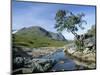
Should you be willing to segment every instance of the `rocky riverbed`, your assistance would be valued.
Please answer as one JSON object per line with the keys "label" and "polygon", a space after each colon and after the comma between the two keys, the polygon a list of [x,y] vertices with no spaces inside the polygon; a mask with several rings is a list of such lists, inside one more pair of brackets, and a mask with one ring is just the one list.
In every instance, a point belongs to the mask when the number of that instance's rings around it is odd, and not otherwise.
{"label": "rocky riverbed", "polygon": [[[20,47],[17,48],[25,52],[29,55],[33,57],[34,58],[41,57],[45,55],[50,55],[56,52],[57,51],[64,49],[63,47],[45,47],[33,48]],[[16,49],[16,48],[15,47],[15,49]]]}
{"label": "rocky riverbed", "polygon": [[[95,64],[92,63],[92,65],[89,61],[89,63],[81,61],[80,60],[81,58],[78,59],[76,56],[75,58],[76,54],[79,58],[80,53],[78,55],[77,52],[75,54],[71,54],[63,50],[65,49],[62,47],[57,48],[51,47],[52,48],[48,47],[50,48],[46,47],[42,47],[40,48],[35,48],[31,49],[27,48],[14,48],[16,52],[16,55],[14,57],[13,63],[14,67],[13,65],[14,70],[13,68],[13,73],[22,74],[33,73],[48,72],[62,71],[77,70],[93,69],[95,68]],[[95,59],[91,57],[93,60]],[[21,52],[18,51],[20,50]]]}
{"label": "rocky riverbed", "polygon": [[35,57],[41,57],[45,55],[49,55],[47,56],[51,55],[56,52],[63,49],[63,47],[42,47],[40,48],[35,48],[32,52],[32,56]]}
{"label": "rocky riverbed", "polygon": [[13,54],[14,52],[13,62],[13,73],[16,73],[14,74],[19,73],[17,74],[22,73],[20,74],[27,73],[31,73],[44,72],[48,71],[51,67],[52,69],[53,64],[54,66],[56,62],[54,59],[46,58],[42,58],[42,57],[47,55],[48,56],[52,56],[52,54],[62,49],[60,46],[60,48],[48,47],[35,48],[29,49],[31,48],[16,47],[13,48],[14,50]]}

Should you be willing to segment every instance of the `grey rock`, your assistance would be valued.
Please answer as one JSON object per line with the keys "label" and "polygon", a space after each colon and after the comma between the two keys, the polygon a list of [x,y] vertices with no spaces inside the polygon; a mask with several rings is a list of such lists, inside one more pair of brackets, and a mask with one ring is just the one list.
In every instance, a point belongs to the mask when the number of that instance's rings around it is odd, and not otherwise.
{"label": "grey rock", "polygon": [[64,50],[65,52],[67,47],[67,51],[72,54],[73,53],[77,50],[77,48],[75,44],[76,43],[72,43],[64,46],[65,48]]}
{"label": "grey rock", "polygon": [[85,47],[91,47],[95,45],[95,37],[90,37],[92,38],[85,39],[84,42]]}
{"label": "grey rock", "polygon": [[42,72],[46,71],[54,65],[54,60],[50,59],[33,59],[31,63],[26,64],[24,67],[27,68],[34,68],[32,69],[33,71],[34,72]]}
{"label": "grey rock", "polygon": [[33,68],[23,68],[22,71],[23,74],[28,74],[33,72]]}
{"label": "grey rock", "polygon": [[64,40],[62,41],[66,40],[62,34],[60,33],[54,33],[50,32],[49,34],[52,39],[59,40]]}
{"label": "grey rock", "polygon": [[[23,73],[32,73],[41,72],[45,72],[49,70],[55,63],[56,62],[52,59],[36,59],[30,60],[28,63],[28,61],[25,63],[25,58],[23,62],[24,62],[24,63],[20,62],[22,63],[19,63],[19,65],[23,65],[22,69],[20,66],[18,69],[19,71],[19,68],[22,72]],[[17,64],[18,64],[18,63],[17,62]]]}
{"label": "grey rock", "polygon": [[23,58],[21,57],[17,57],[14,59],[14,63],[19,64],[21,64],[23,62]]}
{"label": "grey rock", "polygon": [[87,46],[88,47],[92,47],[94,44],[91,42],[89,42]]}

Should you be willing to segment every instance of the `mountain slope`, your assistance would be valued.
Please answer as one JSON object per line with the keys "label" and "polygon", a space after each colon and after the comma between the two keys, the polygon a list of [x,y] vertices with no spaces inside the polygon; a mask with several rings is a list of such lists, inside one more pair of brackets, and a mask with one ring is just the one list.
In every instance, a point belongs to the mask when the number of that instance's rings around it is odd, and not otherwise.
{"label": "mountain slope", "polygon": [[40,27],[36,26],[32,27],[26,28],[23,28],[15,33],[14,35],[13,33],[13,43],[16,45],[24,46],[31,47],[47,47],[50,46],[48,47],[53,46],[64,46],[62,45],[66,44],[66,40],[62,34],[60,33],[56,33],[50,32]]}

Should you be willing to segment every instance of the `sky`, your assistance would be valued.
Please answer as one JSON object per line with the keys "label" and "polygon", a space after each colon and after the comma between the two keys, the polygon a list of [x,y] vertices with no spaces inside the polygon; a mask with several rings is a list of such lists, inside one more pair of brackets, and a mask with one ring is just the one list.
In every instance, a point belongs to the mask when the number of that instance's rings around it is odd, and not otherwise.
{"label": "sky", "polygon": [[[57,4],[45,3],[29,2],[22,2],[13,0],[12,5],[12,29],[14,30],[18,30],[24,27],[36,26],[40,26],[45,29],[49,31],[57,33],[56,29],[54,28],[55,24],[55,15],[57,11],[61,9],[62,10],[68,10],[74,13],[74,14],[83,13],[85,14],[84,20],[88,21],[87,22],[87,24],[83,24],[83,25],[85,28],[84,30],[80,30],[79,29],[78,34],[82,34],[87,32],[87,30],[91,28],[91,26],[96,24],[95,21],[95,6],[78,5],[64,4]],[[72,34],[65,31],[62,32],[62,33],[65,38],[69,40],[73,40],[74,36]]]}

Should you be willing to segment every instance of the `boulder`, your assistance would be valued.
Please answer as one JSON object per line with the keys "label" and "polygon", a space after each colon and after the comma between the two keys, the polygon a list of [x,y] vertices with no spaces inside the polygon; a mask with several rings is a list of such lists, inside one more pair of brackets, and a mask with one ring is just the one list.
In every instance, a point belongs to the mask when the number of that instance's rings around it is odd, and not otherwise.
{"label": "boulder", "polygon": [[15,57],[13,60],[13,69],[16,69],[25,67],[25,63],[26,64],[31,62],[31,59],[28,57],[23,57],[19,56],[21,57]]}
{"label": "boulder", "polygon": [[22,71],[23,74],[28,74],[33,72],[33,68],[23,68]]}
{"label": "boulder", "polygon": [[64,61],[61,61],[58,63],[63,64],[64,64]]}
{"label": "boulder", "polygon": [[71,54],[75,52],[77,47],[75,47],[77,46],[73,43],[69,44],[64,46],[64,49],[65,53],[67,49],[67,52]]}
{"label": "boulder", "polygon": [[16,69],[24,67],[23,66],[23,58],[21,57],[17,57],[13,59],[13,69]]}
{"label": "boulder", "polygon": [[55,61],[52,59],[33,59],[31,63],[26,64],[25,67],[29,68],[33,68],[33,72],[42,72],[46,71],[52,67],[54,65]]}
{"label": "boulder", "polygon": [[85,47],[89,48],[94,46],[95,44],[95,37],[90,37],[92,38],[85,39],[84,42]]}
{"label": "boulder", "polygon": [[21,64],[23,62],[23,58],[21,57],[17,57],[14,59],[14,63],[19,64]]}
{"label": "boulder", "polygon": [[82,52],[85,54],[89,53],[90,51],[90,49],[88,48],[84,48],[86,49]]}
{"label": "boulder", "polygon": [[52,66],[53,68],[54,63],[55,65],[55,60],[51,59],[34,59],[32,60],[31,60],[28,62],[29,61],[25,62],[24,60],[24,64],[20,63],[21,64],[24,66],[22,68],[18,68],[18,72],[17,73],[17,69],[16,72],[15,70],[16,74],[18,73],[20,69],[22,74],[35,73],[40,72],[44,72],[48,71]]}

